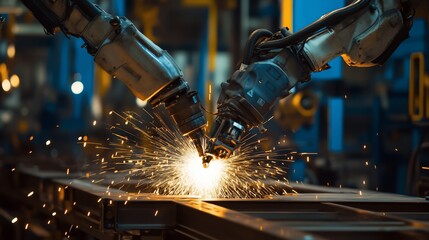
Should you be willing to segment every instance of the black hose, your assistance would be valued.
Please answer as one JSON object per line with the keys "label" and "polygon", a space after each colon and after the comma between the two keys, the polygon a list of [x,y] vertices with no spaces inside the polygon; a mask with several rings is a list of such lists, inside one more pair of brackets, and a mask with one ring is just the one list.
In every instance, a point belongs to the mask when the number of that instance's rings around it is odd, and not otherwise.
{"label": "black hose", "polygon": [[247,41],[244,49],[243,58],[243,64],[247,64],[246,65],[250,64],[251,58],[252,58],[254,49],[257,42],[260,38],[265,37],[271,37],[273,33],[270,31],[266,29],[258,29],[254,31],[253,31],[249,37]]}
{"label": "black hose", "polygon": [[30,0],[21,0],[22,3],[31,11],[38,21],[42,24],[46,31],[48,33],[53,35],[54,34],[56,29],[60,24],[60,19],[54,14],[52,12],[42,1],[36,0],[38,1]]}
{"label": "black hose", "polygon": [[291,45],[304,40],[309,37],[316,32],[328,26],[336,24],[340,22],[351,15],[359,11],[368,6],[368,5],[371,0],[358,0],[353,3],[341,9],[336,10],[328,14],[322,18],[318,20],[307,26],[301,30],[287,37],[281,39],[273,40],[262,43],[257,46],[261,49],[265,49],[282,48]]}

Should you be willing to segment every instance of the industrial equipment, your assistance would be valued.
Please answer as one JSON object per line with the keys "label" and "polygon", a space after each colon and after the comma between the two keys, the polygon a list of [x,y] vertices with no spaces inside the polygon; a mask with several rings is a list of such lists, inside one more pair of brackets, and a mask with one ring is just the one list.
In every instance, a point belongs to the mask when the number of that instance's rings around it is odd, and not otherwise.
{"label": "industrial equipment", "polygon": [[[15,73],[21,77],[21,87],[1,95],[0,120],[0,239],[184,239],[429,239],[428,144],[429,131],[417,131],[414,137],[421,140],[410,162],[409,187],[423,197],[405,196],[387,192],[403,193],[386,186],[385,182],[405,185],[405,175],[388,167],[402,168],[395,156],[409,154],[404,142],[413,145],[414,138],[397,133],[400,144],[387,142],[392,138],[384,127],[366,122],[388,125],[389,117],[372,120],[372,115],[383,115],[384,111],[365,107],[374,103],[371,95],[376,89],[367,85],[390,80],[384,73],[375,76],[374,71],[384,71],[387,67],[368,70],[352,79],[359,83],[369,80],[357,90],[347,85],[347,75],[323,82],[312,74],[313,81],[289,91],[290,87],[310,79],[310,73],[324,69],[332,57],[343,54],[349,65],[380,64],[408,33],[413,13],[406,0],[354,0],[352,5],[324,16],[319,21],[294,34],[285,29],[273,34],[266,30],[258,30],[249,37],[242,66],[222,88],[218,116],[210,134],[209,147],[205,149],[203,131],[206,123],[196,92],[191,92],[181,72],[168,53],[157,47],[151,40],[165,49],[179,49],[171,53],[185,72],[191,87],[193,83],[188,67],[200,64],[209,68],[195,74],[199,94],[207,84],[207,99],[216,95],[221,66],[204,63],[204,57],[194,57],[206,48],[230,58],[239,44],[230,44],[247,37],[248,30],[265,26],[275,28],[279,22],[272,10],[290,1],[218,1],[173,0],[169,1],[23,0],[51,35],[58,31],[83,39],[87,50],[104,69],[127,84],[133,93],[157,109],[135,108],[135,96],[124,94],[125,86],[105,87],[116,94],[99,96],[92,77],[82,81],[88,94],[103,99],[101,114],[111,111],[112,115],[106,119],[83,112],[92,102],[80,99],[87,94],[71,95],[70,82],[79,80],[75,75],[92,76],[92,60],[83,62],[79,56],[86,56],[80,41],[44,36],[40,25],[27,15],[9,14],[3,28],[15,36],[6,42],[18,50],[15,58],[6,58],[8,81]],[[429,80],[424,72],[423,56],[427,55],[427,26],[416,18],[409,38],[403,45],[420,46],[422,54],[403,53],[404,64],[393,56],[388,61],[394,80],[399,81],[400,66],[411,67],[411,109],[420,124],[429,117]],[[16,101],[17,115],[26,120],[48,125],[37,130],[18,132],[16,127],[6,124],[6,120],[19,124],[19,118],[5,111],[12,100]],[[158,42],[157,29],[149,29],[133,21],[133,14],[142,17],[141,7],[148,10],[146,3],[158,6],[147,18],[166,30]],[[223,194],[210,197],[191,190],[199,188],[193,182],[212,188],[217,183],[237,191],[233,196]],[[183,15],[199,24],[186,26],[187,21],[176,21],[188,28],[184,31],[177,24],[171,32],[167,22]],[[50,92],[38,91],[45,87],[64,96],[51,99],[58,107],[52,107],[41,100]],[[198,15],[178,10],[179,5],[207,5],[211,9],[199,9]],[[281,123],[271,121],[264,126],[272,131],[264,134],[246,134],[254,127],[264,131],[263,124],[273,114]],[[270,7],[271,26],[258,12],[257,4]],[[207,152],[204,164],[211,167],[203,169],[193,145],[180,134],[192,137],[201,157]],[[228,13],[235,18],[226,18],[220,2],[238,4]],[[171,186],[182,186],[181,180],[192,182],[180,193],[170,191]],[[326,6],[332,2],[313,0],[309,1],[291,1],[296,5],[311,2]],[[176,124],[180,130],[166,135],[170,143],[159,137]],[[248,146],[250,136],[264,136],[259,144]],[[23,100],[27,102],[37,119],[31,121]],[[395,154],[378,156],[371,151],[382,151],[383,147]],[[406,101],[391,101],[392,108],[399,109]],[[219,178],[208,171],[217,170],[229,178]],[[417,45],[412,38],[416,30],[422,35]],[[380,91],[390,101],[388,84]],[[183,156],[195,163],[190,169],[182,160]],[[69,118],[70,108],[83,114]],[[67,136],[63,132],[72,132],[69,142],[59,142]],[[411,125],[408,118],[400,117],[401,125]],[[109,14],[89,2],[96,2],[113,14]],[[273,131],[279,126],[298,132]],[[312,131],[311,137],[299,135],[299,131]],[[310,19],[308,15],[300,14],[294,20]],[[35,89],[40,78],[48,83]],[[17,144],[21,145],[12,151],[6,145]],[[284,96],[279,102],[280,109],[273,111],[272,107]],[[310,171],[313,182],[303,178]],[[353,104],[361,111],[346,109]],[[211,157],[226,158],[230,159],[211,161]],[[59,110],[67,111],[64,121]],[[155,15],[159,11],[166,11],[162,17]],[[360,132],[377,140],[361,137]],[[176,39],[175,31],[185,36]],[[264,193],[259,186],[272,190]],[[248,189],[256,194],[242,194]],[[425,87],[424,95],[417,86]],[[248,155],[240,155],[248,147]],[[410,135],[410,126],[403,131]],[[235,65],[236,60],[223,66]],[[409,90],[400,84],[401,91]],[[221,164],[229,169],[216,168]],[[209,54],[212,63],[216,58]]]}
{"label": "industrial equipment", "polygon": [[314,116],[317,110],[318,106],[318,99],[316,95],[310,91],[299,91],[291,96],[280,100],[277,108],[274,113],[274,117],[282,129],[286,129],[290,130],[295,131],[301,127],[306,125],[310,125],[314,123]]}
{"label": "industrial equipment", "polygon": [[299,239],[303,240],[320,239],[428,239],[429,201],[421,198],[369,191],[311,186],[303,184],[291,185],[301,194],[290,194],[262,199],[202,199],[191,196],[162,196],[150,193],[133,193],[111,188],[105,185],[92,183],[86,179],[76,179],[77,175],[61,172],[22,167],[17,169],[0,168],[0,178],[5,185],[0,191],[0,201],[10,201],[26,214],[16,216],[0,210],[0,215],[9,221],[0,226],[10,225],[9,231],[0,232],[0,236],[6,239],[59,239],[52,236],[61,236],[72,239],[160,239]]}
{"label": "industrial equipment", "polygon": [[196,91],[191,91],[187,83],[183,78],[182,72],[168,53],[160,48],[145,36],[125,17],[112,16],[87,0],[65,1],[51,1],[23,0],[22,2],[32,11],[34,15],[42,24],[48,34],[55,34],[59,29],[68,36],[83,38],[88,53],[94,56],[94,61],[115,78],[122,80],[138,98],[149,101],[151,105],[155,107],[163,103],[169,113],[175,121],[182,134],[191,137],[200,155],[203,156],[202,141],[204,128],[206,124],[206,119],[200,107],[200,101]]}
{"label": "industrial equipment", "polygon": [[[278,101],[289,94],[289,90],[299,82],[310,81],[310,72],[321,71],[329,67],[327,63],[340,54],[349,66],[365,67],[382,64],[407,36],[412,23],[412,11],[407,0],[390,2],[363,0],[357,1],[342,9],[337,10],[324,16],[319,20],[293,35],[285,28],[274,34],[267,30],[261,29],[252,33],[246,45],[242,64],[227,83],[222,84],[222,92],[218,102],[218,115],[211,129],[208,143],[204,154],[202,144],[206,122],[197,93],[190,90],[180,70],[167,52],[162,50],[137,30],[131,22],[123,17],[114,17],[88,1],[40,1],[23,0],[24,4],[29,8],[43,25],[48,33],[53,34],[59,29],[68,35],[82,38],[85,42],[85,47],[99,65],[112,75],[124,81],[134,94],[141,99],[148,100],[155,107],[163,103],[183,134],[190,136],[203,160],[203,165],[207,167],[213,156],[223,158],[230,156],[238,146],[243,132],[256,127],[264,131],[263,124],[267,114]],[[373,47],[376,39],[379,47]]]}
{"label": "industrial equipment", "polygon": [[329,68],[328,62],[337,56],[341,56],[348,65],[358,67],[368,67],[384,63],[402,41],[407,38],[409,30],[412,25],[413,12],[408,1],[402,1],[358,0],[348,6],[325,15],[314,23],[293,34],[284,28],[275,33],[262,29],[254,31],[249,37],[244,51],[242,64],[227,83],[222,84],[222,91],[218,101],[218,114],[209,134],[210,139],[206,151],[207,156],[202,160],[207,165],[213,157],[224,158],[229,157],[240,144],[240,139],[244,132],[257,127],[264,131],[263,125],[269,112],[279,99],[289,95],[289,90],[297,84],[309,81],[311,72],[320,71]]}

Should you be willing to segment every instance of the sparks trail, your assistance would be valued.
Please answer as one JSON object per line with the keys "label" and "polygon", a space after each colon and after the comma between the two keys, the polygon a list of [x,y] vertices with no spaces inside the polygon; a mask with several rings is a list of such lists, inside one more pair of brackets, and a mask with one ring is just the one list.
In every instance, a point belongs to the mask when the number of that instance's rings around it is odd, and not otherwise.
{"label": "sparks trail", "polygon": [[160,110],[151,115],[146,110],[142,116],[134,112],[125,112],[121,114],[112,111],[111,115],[120,121],[110,127],[111,136],[106,143],[94,145],[95,149],[99,150],[93,163],[100,168],[90,175],[94,178],[93,182],[108,181],[110,186],[128,191],[132,188],[137,191],[166,195],[195,195],[203,197],[232,198],[247,198],[262,197],[284,193],[291,188],[288,183],[285,170],[291,158],[286,154],[281,154],[277,151],[263,151],[259,140],[256,139],[256,135],[249,135],[244,138],[242,146],[236,150],[235,155],[228,159],[220,160],[213,159],[208,168],[203,168],[201,160],[191,140],[182,136],[170,117],[164,111]]}

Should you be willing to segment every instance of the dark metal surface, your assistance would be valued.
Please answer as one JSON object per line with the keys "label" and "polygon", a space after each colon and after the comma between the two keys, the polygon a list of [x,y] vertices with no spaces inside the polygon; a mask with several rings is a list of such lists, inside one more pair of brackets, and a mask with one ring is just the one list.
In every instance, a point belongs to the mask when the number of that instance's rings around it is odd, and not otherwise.
{"label": "dark metal surface", "polygon": [[[164,196],[148,193],[132,193],[92,183],[85,179],[58,172],[42,172],[31,169],[23,169],[14,171],[3,171],[1,179],[7,184],[0,188],[1,204],[6,199],[28,206],[56,221],[57,227],[72,228],[78,225],[79,231],[99,239],[274,239],[415,239],[429,239],[429,201],[424,199],[377,192],[311,186],[299,184],[293,186],[300,194],[272,197],[268,199],[201,199],[189,196]],[[34,191],[33,196],[27,197],[30,191]],[[55,211],[55,217],[51,217]]]}

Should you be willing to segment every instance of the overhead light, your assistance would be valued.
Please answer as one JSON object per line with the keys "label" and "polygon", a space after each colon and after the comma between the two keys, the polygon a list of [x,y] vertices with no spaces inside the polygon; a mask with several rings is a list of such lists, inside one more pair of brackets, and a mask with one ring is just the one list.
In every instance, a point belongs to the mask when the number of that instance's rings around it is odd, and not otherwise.
{"label": "overhead light", "polygon": [[136,103],[138,107],[145,107],[147,105],[147,101],[144,101],[138,98],[136,98]]}
{"label": "overhead light", "polygon": [[79,95],[77,94],[81,94],[84,89],[84,86],[82,82],[80,81],[75,81],[71,86],[71,92],[72,90],[73,94]]}
{"label": "overhead light", "polygon": [[10,91],[11,87],[11,84],[9,80],[8,79],[4,79],[2,82],[2,89],[6,92]]}
{"label": "overhead light", "polygon": [[5,63],[1,63],[0,66],[0,79],[4,79],[8,77],[8,72],[7,65]]}
{"label": "overhead light", "polygon": [[10,58],[14,58],[16,52],[15,50],[15,46],[14,44],[10,44],[7,49],[7,56]]}
{"label": "overhead light", "polygon": [[20,83],[20,79],[19,79],[18,75],[15,74],[11,76],[10,79],[11,86],[15,88],[19,87]]}

